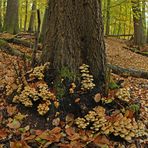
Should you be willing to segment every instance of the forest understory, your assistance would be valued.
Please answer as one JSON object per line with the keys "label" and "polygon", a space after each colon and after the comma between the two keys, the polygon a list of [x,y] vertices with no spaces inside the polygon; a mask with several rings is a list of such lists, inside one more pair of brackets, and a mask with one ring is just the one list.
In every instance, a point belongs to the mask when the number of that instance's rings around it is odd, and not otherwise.
{"label": "forest understory", "polygon": [[[15,38],[29,42],[33,41],[31,34],[21,34],[17,37],[10,34],[0,34],[0,85],[0,148],[45,148],[49,147],[54,148],[58,147],[65,148],[79,148],[84,147],[91,148],[95,147],[108,148],[146,148],[148,143],[147,138],[148,134],[147,127],[148,111],[147,113],[148,105],[148,73],[147,46],[144,50],[145,56],[130,50],[126,40],[111,38],[107,38],[105,39],[107,51],[106,50],[108,63],[110,65],[118,66],[126,71],[120,71],[120,76],[111,72],[116,71],[111,69],[109,96],[105,98],[101,98],[101,96],[97,91],[91,92],[76,96],[69,95],[66,97],[74,99],[74,104],[83,106],[83,99],[86,100],[91,99],[94,104],[93,107],[98,106],[91,112],[84,107],[84,113],[79,114],[79,109],[76,117],[73,113],[68,113],[68,109],[64,107],[69,103],[63,105],[61,112],[52,107],[50,112],[43,116],[39,115],[35,106],[27,108],[20,104],[13,103],[13,98],[14,96],[13,91],[17,89],[16,78],[17,80],[19,70],[26,69],[30,69],[30,60],[33,50],[25,44],[15,43],[8,41],[12,38]],[[103,119],[105,120],[100,122],[107,126],[97,127],[102,130],[96,130],[95,121],[93,120],[94,116],[98,119]],[[134,78],[130,75],[133,75],[129,71],[135,70],[139,72]],[[61,102],[54,100],[55,106],[62,106]],[[37,83],[35,82],[29,84],[33,87],[36,87]],[[96,117],[95,111],[100,113],[100,117]],[[6,45],[2,46],[2,41],[7,41]],[[41,51],[37,50],[37,57],[40,55]],[[137,126],[132,131],[133,125]],[[128,122],[131,127],[127,128]],[[4,50],[10,48],[14,50]],[[119,125],[119,120],[123,123]],[[88,122],[92,122],[87,127]],[[130,69],[127,73],[126,69]],[[70,106],[71,109],[74,106]]]}

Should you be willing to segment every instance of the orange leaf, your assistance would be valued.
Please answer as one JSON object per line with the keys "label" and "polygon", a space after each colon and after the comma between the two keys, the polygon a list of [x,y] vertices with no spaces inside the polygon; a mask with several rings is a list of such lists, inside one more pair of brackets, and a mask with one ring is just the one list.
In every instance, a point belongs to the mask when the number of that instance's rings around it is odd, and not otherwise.
{"label": "orange leaf", "polygon": [[106,136],[102,135],[98,135],[100,136],[97,136],[93,142],[97,145],[98,144],[105,144],[109,145],[110,143],[108,139],[107,140]]}
{"label": "orange leaf", "polygon": [[17,112],[17,110],[16,106],[7,106],[7,113],[11,116]]}
{"label": "orange leaf", "polygon": [[56,127],[50,131],[50,133],[55,134],[60,133],[62,129],[60,127]]}
{"label": "orange leaf", "polygon": [[0,130],[0,138],[3,138],[7,137],[7,133],[3,130]]}

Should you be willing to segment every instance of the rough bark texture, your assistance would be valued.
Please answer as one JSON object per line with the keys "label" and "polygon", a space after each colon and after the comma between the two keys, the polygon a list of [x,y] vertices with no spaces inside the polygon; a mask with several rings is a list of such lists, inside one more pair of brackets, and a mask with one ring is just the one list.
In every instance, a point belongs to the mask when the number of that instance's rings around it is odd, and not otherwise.
{"label": "rough bark texture", "polygon": [[31,32],[35,31],[34,30],[35,17],[36,11],[36,0],[34,0],[32,6],[32,10],[30,19],[28,31]]}
{"label": "rough bark texture", "polygon": [[63,67],[67,67],[71,71],[75,73],[79,73],[79,66],[83,63],[90,65],[90,70],[93,75],[96,82],[100,84],[100,88],[104,84],[105,80],[106,62],[105,55],[105,49],[103,33],[103,29],[101,9],[101,1],[99,0],[50,0],[48,4],[49,11],[48,22],[48,29],[44,44],[42,58],[41,57],[42,62],[50,61],[53,67],[59,70]]}
{"label": "rough bark texture", "polygon": [[18,20],[18,0],[8,0],[7,3],[6,17],[5,20],[5,31],[8,31],[6,32],[14,34],[18,33],[19,29]]}
{"label": "rough bark texture", "polygon": [[138,0],[133,0],[131,1],[132,3],[133,15],[134,29],[134,42],[135,44],[140,46],[144,44],[145,43],[144,28],[142,20],[142,16],[140,6],[140,1]]}

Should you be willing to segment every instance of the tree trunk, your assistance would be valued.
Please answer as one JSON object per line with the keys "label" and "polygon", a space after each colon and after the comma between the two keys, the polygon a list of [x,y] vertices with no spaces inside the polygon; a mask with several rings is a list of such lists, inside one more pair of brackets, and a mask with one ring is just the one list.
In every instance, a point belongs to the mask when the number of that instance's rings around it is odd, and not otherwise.
{"label": "tree trunk", "polygon": [[48,28],[48,21],[49,11],[48,6],[45,10],[43,21],[42,26],[40,37],[40,41],[43,43],[44,43],[46,35]]}
{"label": "tree trunk", "polygon": [[48,31],[46,35],[45,42],[43,46],[43,53],[41,59],[43,63],[50,61],[52,67],[60,71],[64,67],[68,68],[72,72],[76,74],[80,73],[79,72],[79,66],[83,63],[90,65],[90,71],[93,75],[96,83],[100,84],[99,87],[101,88],[105,85],[106,61],[105,49],[104,40],[103,29],[101,9],[101,0],[79,0],[75,1],[71,0],[50,0],[48,3],[48,8],[50,12],[48,15]]}
{"label": "tree trunk", "polygon": [[18,16],[18,0],[8,0],[7,3],[7,7],[5,21],[5,31],[9,32],[7,33],[17,34],[19,31]]}
{"label": "tree trunk", "polygon": [[140,46],[144,44],[145,43],[144,30],[143,24],[142,22],[142,18],[140,6],[140,1],[138,0],[133,0],[131,1],[132,3],[133,16],[134,28],[134,44]]}
{"label": "tree trunk", "polygon": [[26,32],[27,22],[28,10],[28,0],[26,0],[25,9],[25,14],[24,27],[24,32]]}
{"label": "tree trunk", "polygon": [[2,1],[0,1],[0,33],[2,30]]}
{"label": "tree trunk", "polygon": [[35,16],[36,12],[36,0],[33,0],[32,9],[30,20],[29,25],[28,32],[33,32],[34,30],[35,17],[36,15]]}
{"label": "tree trunk", "polygon": [[107,8],[106,21],[106,33],[104,34],[109,35],[110,31],[110,8],[111,0],[107,0]]}

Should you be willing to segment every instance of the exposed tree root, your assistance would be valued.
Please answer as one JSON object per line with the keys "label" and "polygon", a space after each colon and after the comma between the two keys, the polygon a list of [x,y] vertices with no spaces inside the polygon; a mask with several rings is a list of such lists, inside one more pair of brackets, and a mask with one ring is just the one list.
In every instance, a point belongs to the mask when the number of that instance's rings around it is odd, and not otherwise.
{"label": "exposed tree root", "polygon": [[112,70],[113,73],[123,76],[131,76],[135,77],[140,78],[148,79],[148,72],[140,70],[132,69],[128,69],[113,65],[109,64],[108,63],[108,67]]}

